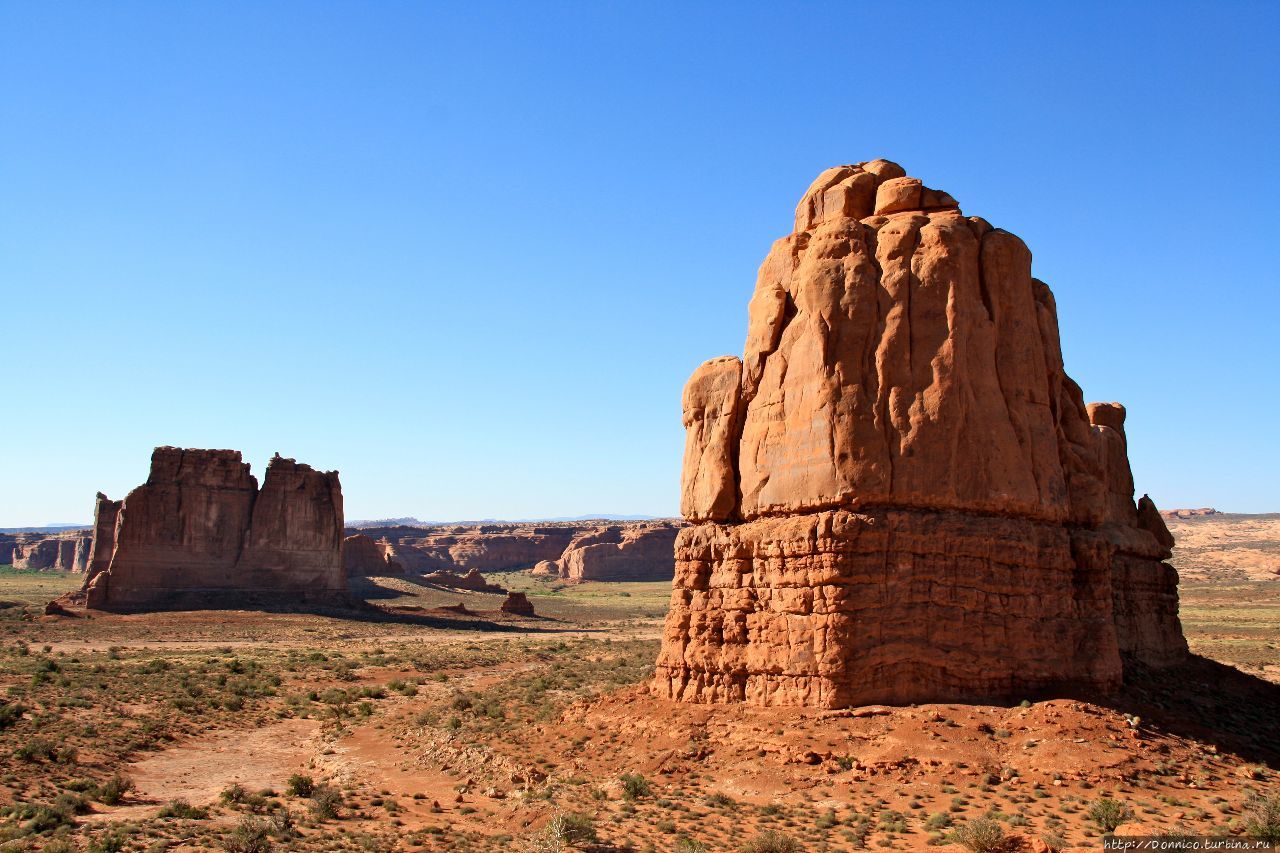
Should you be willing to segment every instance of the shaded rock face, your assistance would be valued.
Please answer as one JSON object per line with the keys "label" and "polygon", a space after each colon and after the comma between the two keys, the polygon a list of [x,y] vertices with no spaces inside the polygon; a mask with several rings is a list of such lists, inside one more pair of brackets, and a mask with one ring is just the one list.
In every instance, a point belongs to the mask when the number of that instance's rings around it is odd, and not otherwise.
{"label": "shaded rock face", "polygon": [[837,707],[869,702],[939,701],[1118,685],[1127,661],[1156,667],[1176,662],[1187,652],[1177,617],[1176,574],[1166,562],[1172,542],[1157,512],[1134,505],[1122,405],[1084,404],[1081,391],[1063,370],[1055,303],[1047,286],[1031,277],[1031,253],[1017,237],[961,212],[950,195],[927,187],[887,160],[829,169],[814,182],[797,207],[795,233],[776,242],[762,266],[751,302],[744,358],[715,358],[696,369],[684,392],[685,449],[681,501],[685,518],[698,523],[677,537],[675,587],[655,680],[658,693],[681,700]]}
{"label": "shaded rock face", "polygon": [[320,472],[277,455],[269,464],[261,491],[239,451],[156,448],[148,480],[119,503],[98,495],[91,564],[84,591],[88,606],[107,608],[249,606],[259,603],[345,602],[346,578],[342,560],[343,516],[341,491],[337,472]]}
{"label": "shaded rock face", "polygon": [[363,534],[356,534],[345,538],[343,542],[343,563],[348,576],[370,576],[403,575],[405,571],[403,566],[389,556],[382,544]]}
{"label": "shaded rock face", "polygon": [[561,578],[576,581],[664,581],[674,577],[674,545],[678,528],[669,524],[642,524],[644,525],[612,526],[582,534],[574,539],[556,562]]}
{"label": "shaded rock face", "polygon": [[503,602],[500,608],[501,612],[516,615],[532,617],[536,615],[532,604],[528,599],[526,594],[522,592],[509,592],[506,598]]}
{"label": "shaded rock face", "polygon": [[27,533],[8,536],[5,542],[0,542],[0,564],[11,563],[16,570],[82,572],[86,568],[90,546],[91,536],[85,531],[67,531],[54,534]]}

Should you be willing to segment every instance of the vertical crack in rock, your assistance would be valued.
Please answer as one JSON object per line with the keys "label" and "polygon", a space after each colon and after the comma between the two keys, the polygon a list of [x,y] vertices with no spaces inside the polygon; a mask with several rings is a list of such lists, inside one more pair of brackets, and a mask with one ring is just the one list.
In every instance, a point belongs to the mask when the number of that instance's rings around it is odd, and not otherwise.
{"label": "vertical crack in rock", "polygon": [[886,160],[828,169],[811,185],[796,208],[796,232],[775,242],[761,267],[751,304],[744,357],[715,359],[698,367],[685,390],[682,512],[692,524],[677,535],[674,592],[654,681],[658,694],[683,701],[838,707],[864,703],[965,700],[1117,686],[1129,665],[1173,665],[1187,653],[1177,614],[1176,574],[1166,561],[1173,542],[1148,497],[1135,506],[1121,405],[1084,403],[1080,389],[1063,371],[1055,305],[1048,287],[1031,276],[1031,254],[1018,237],[962,214],[957,203]]}

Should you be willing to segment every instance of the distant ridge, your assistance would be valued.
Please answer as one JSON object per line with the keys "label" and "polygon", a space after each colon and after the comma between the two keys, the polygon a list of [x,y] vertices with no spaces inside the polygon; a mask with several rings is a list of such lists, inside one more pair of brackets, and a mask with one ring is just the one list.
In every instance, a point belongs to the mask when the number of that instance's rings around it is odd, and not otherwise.
{"label": "distant ridge", "polygon": [[663,516],[616,514],[588,514],[579,516],[508,519],[491,518],[445,521],[425,521],[412,517],[406,517],[370,520],[355,520],[346,522],[346,527],[356,529],[400,526],[417,527],[458,526],[485,524],[506,524],[552,522],[605,521],[640,521],[661,520]]}
{"label": "distant ridge", "polygon": [[15,527],[9,528],[0,528],[0,533],[12,534],[13,533],[52,533],[70,530],[89,529],[93,527],[93,523],[85,523],[75,524],[61,523],[42,526]]}

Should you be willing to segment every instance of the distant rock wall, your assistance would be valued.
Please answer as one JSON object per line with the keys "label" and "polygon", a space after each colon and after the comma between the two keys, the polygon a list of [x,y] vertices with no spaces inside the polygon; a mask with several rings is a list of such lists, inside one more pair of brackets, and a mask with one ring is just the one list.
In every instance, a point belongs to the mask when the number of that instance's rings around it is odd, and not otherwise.
{"label": "distant rock wall", "polygon": [[82,572],[86,568],[91,537],[87,531],[73,530],[54,534],[34,533],[8,534],[0,538],[0,564],[11,563],[16,570]]}
{"label": "distant rock wall", "polygon": [[674,546],[678,528],[671,524],[638,524],[625,526],[613,526],[581,534],[572,541],[557,561],[560,577],[574,581],[664,581],[673,579],[675,569]]}
{"label": "distant rock wall", "polygon": [[1166,562],[1173,541],[1149,498],[1134,504],[1122,405],[1084,403],[1080,388],[1064,373],[1054,296],[1031,275],[1031,253],[1018,237],[960,211],[954,198],[910,177],[896,164],[881,160],[835,168],[821,174],[799,201],[793,234],[776,242],[762,265],[750,304],[745,356],[713,359],[694,371],[682,398],[686,431],[681,507],[691,526],[677,535],[674,590],[654,683],[658,694],[683,701],[841,707],[870,702],[943,701],[1116,687],[1128,667],[1176,664],[1187,652],[1177,616],[1177,574]]}
{"label": "distant rock wall", "polygon": [[362,533],[384,542],[389,555],[411,572],[428,572],[438,570],[461,571],[501,571],[528,568],[541,561],[558,558],[580,528],[568,526],[500,525],[480,525],[433,528],[401,527],[363,529]]}
{"label": "distant rock wall", "polygon": [[261,491],[239,451],[156,448],[148,480],[118,504],[98,495],[90,570],[83,593],[87,605],[100,608],[205,607],[346,602],[346,576],[342,561],[343,511],[338,472],[320,472],[277,455],[269,463]]}

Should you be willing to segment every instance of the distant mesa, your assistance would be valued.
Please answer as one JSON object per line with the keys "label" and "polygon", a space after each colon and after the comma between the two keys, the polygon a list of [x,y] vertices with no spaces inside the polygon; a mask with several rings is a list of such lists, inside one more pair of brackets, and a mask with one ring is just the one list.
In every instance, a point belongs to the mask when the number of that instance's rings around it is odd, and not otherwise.
{"label": "distant mesa", "polygon": [[343,556],[343,514],[341,489],[337,471],[322,472],[278,455],[269,462],[261,490],[239,451],[161,447],[154,449],[148,481],[117,502],[98,494],[85,584],[65,602],[101,609],[248,607],[263,605],[344,604],[349,602]]}
{"label": "distant mesa", "polygon": [[449,572],[453,573],[531,570],[537,575],[575,581],[668,581],[674,576],[674,537],[681,523],[669,521],[645,521],[608,524],[568,522],[512,523],[410,527],[364,528],[351,534],[375,537],[388,558],[402,564],[409,573]]}
{"label": "distant mesa", "polygon": [[797,206],[794,233],[776,242],[761,267],[751,302],[744,356],[712,359],[695,370],[684,391],[683,515],[693,523],[677,535],[674,592],[654,681],[657,694],[677,700],[823,707],[958,700],[1117,687],[1130,666],[1163,667],[1183,660],[1187,648],[1178,619],[1177,574],[1166,561],[1173,540],[1149,497],[1135,504],[1121,404],[1090,403],[1063,369],[1055,301],[1047,285],[1031,276],[1031,253],[1017,236],[961,212],[955,198],[909,177],[897,163],[878,160],[826,170],[810,187]]}
{"label": "distant mesa", "polygon": [[1215,508],[1198,508],[1196,509],[1184,509],[1162,510],[1160,514],[1169,519],[1180,519],[1204,517],[1221,514]]}
{"label": "distant mesa", "polygon": [[0,565],[11,564],[15,569],[33,571],[50,571],[83,572],[87,566],[91,537],[88,529],[74,529],[55,532],[34,531],[15,533],[0,533]]}

